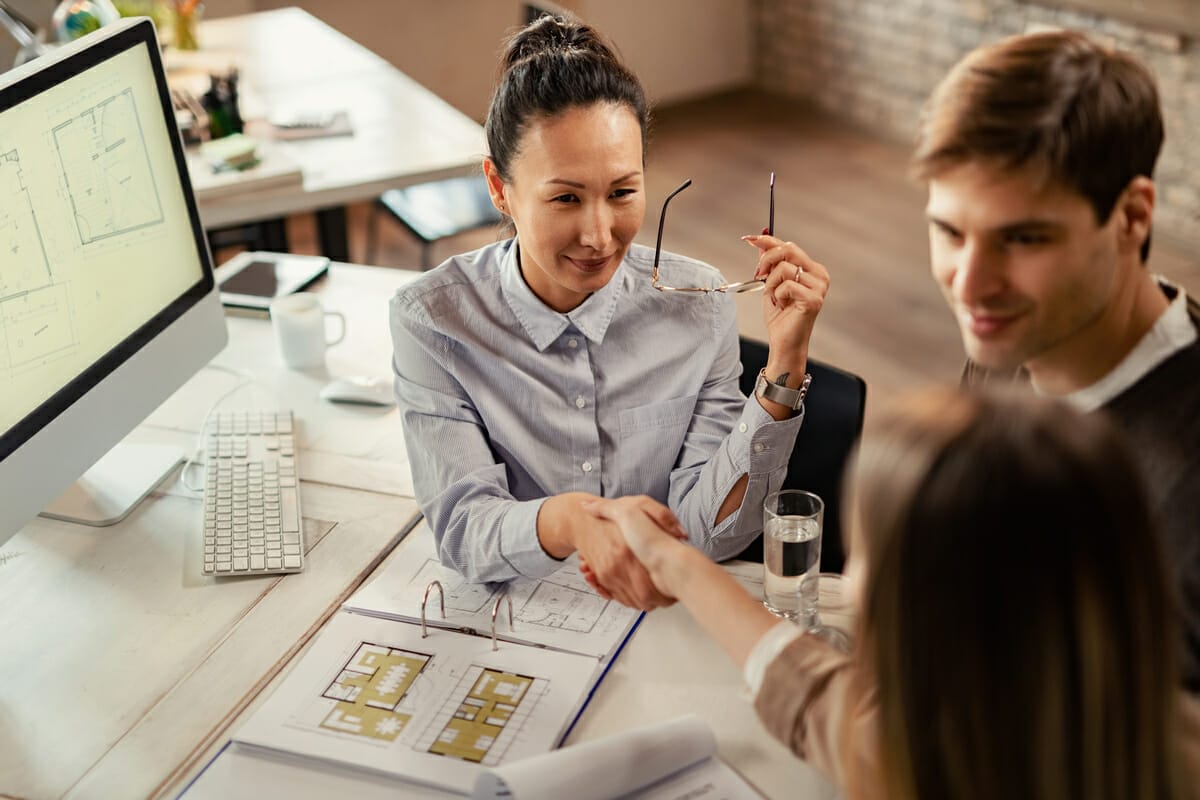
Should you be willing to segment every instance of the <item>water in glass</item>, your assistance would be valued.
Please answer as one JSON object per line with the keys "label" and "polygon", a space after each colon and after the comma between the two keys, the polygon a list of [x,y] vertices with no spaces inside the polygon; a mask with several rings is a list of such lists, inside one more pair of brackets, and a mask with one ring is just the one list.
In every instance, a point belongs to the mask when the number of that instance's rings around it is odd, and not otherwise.
{"label": "water in glass", "polygon": [[764,535],[764,598],[766,606],[774,613],[790,618],[807,620],[816,614],[821,537],[821,528],[819,520],[809,517],[783,515],[766,520]]}

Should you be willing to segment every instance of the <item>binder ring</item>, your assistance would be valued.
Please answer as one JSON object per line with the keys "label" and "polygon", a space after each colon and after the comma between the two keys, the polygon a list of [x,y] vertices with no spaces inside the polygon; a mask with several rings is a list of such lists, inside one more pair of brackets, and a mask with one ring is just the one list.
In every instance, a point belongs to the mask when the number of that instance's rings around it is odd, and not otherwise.
{"label": "binder ring", "polygon": [[510,631],[513,627],[513,611],[511,598],[506,592],[498,597],[493,606],[491,617],[491,631],[493,651],[497,651],[498,647],[496,629],[496,621],[500,606],[501,600],[506,600],[508,609],[508,620]]}
{"label": "binder ring", "polygon": [[[421,624],[421,638],[427,638],[426,615],[426,606],[430,591],[435,587],[437,588],[441,614],[442,619],[445,619],[445,614],[444,595],[443,588],[439,581],[435,579],[426,586],[420,608]],[[493,626],[495,615],[493,612]]]}

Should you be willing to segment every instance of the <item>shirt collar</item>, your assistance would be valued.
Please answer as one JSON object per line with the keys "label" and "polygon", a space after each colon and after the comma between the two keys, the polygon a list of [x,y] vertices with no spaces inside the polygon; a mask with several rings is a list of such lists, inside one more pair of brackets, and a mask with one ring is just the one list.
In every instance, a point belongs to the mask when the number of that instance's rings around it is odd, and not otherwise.
{"label": "shirt collar", "polygon": [[607,284],[589,297],[578,307],[565,314],[556,311],[548,306],[535,295],[522,276],[517,256],[519,244],[515,239],[501,260],[501,288],[506,301],[529,338],[539,351],[543,351],[572,325],[594,344],[600,344],[615,313],[618,298],[625,284],[627,272],[623,261]]}

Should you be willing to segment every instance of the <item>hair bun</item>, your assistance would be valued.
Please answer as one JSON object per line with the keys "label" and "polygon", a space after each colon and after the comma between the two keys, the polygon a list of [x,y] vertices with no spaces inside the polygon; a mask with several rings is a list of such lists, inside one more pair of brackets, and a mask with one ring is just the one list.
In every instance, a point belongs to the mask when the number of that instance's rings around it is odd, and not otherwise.
{"label": "hair bun", "polygon": [[516,33],[509,41],[502,63],[503,69],[507,71],[517,64],[544,55],[561,55],[589,53],[607,60],[617,61],[615,54],[594,29],[581,21],[568,15],[546,15],[534,21]]}

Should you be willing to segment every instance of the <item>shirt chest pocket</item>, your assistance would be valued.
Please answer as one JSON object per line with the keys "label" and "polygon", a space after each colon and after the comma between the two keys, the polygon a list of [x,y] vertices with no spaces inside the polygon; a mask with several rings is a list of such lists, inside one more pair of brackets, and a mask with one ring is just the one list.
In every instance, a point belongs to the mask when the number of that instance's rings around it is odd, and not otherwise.
{"label": "shirt chest pocket", "polygon": [[617,457],[620,466],[622,494],[644,493],[662,501],[666,499],[670,473],[678,458],[694,412],[698,396],[690,395],[623,410],[619,415],[619,439]]}

